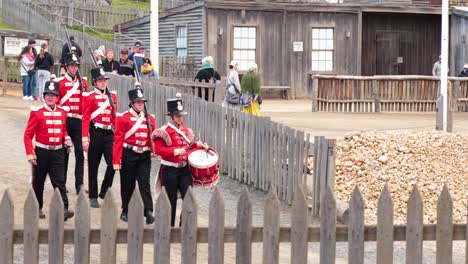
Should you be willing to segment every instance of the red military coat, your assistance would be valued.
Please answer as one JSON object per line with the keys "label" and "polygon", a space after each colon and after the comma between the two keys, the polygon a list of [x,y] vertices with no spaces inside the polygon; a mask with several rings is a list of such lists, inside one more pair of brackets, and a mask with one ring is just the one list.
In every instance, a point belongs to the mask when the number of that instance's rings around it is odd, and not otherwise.
{"label": "red military coat", "polygon": [[[141,149],[149,149],[150,145],[150,135],[144,112],[140,112],[138,115],[133,109],[131,109],[121,114],[118,114],[116,122],[115,130],[114,134],[113,157],[113,166],[115,170],[120,169],[124,143]],[[156,124],[154,116],[150,115],[150,119],[151,125],[154,130]],[[139,126],[135,124],[140,123]],[[140,117],[142,119],[139,121]]]}
{"label": "red military coat", "polygon": [[[183,136],[178,133],[173,127],[169,123],[151,133],[154,141],[154,147],[156,154],[160,155],[162,160],[168,163],[179,164],[179,165],[184,163],[188,161],[188,150],[198,148],[196,142],[194,142],[194,135],[193,131],[189,128],[185,127],[183,124],[179,126],[179,130],[186,136],[189,141],[185,140]],[[187,151],[184,155],[175,155],[174,149],[181,149],[182,148]]]}
{"label": "red military coat", "polygon": [[112,97],[115,110],[113,110],[108,99],[108,94],[104,91],[102,91],[96,88],[92,91],[88,93],[83,93],[83,107],[82,128],[82,132],[83,142],[89,141],[89,136],[90,122],[93,120],[98,127],[105,128],[109,128],[115,125],[115,115],[112,113],[117,109],[117,96],[116,91],[109,92]]}
{"label": "red military coat", "polygon": [[42,106],[31,106],[31,113],[24,134],[24,143],[28,160],[36,159],[33,143],[33,139],[35,136],[35,142],[48,146],[62,146],[65,140],[70,138],[67,133],[66,126],[66,121],[68,108],[64,107],[56,106],[54,110],[46,105]]}
{"label": "red military coat", "polygon": [[83,79],[83,84],[84,88],[82,89],[79,85],[78,77],[73,80],[70,77],[67,72],[63,77],[59,78],[57,82],[59,83],[59,93],[58,104],[61,106],[69,106],[70,110],[68,114],[69,116],[77,118],[81,118],[83,110],[82,105],[82,92],[86,92],[88,89],[88,85],[85,79]]}

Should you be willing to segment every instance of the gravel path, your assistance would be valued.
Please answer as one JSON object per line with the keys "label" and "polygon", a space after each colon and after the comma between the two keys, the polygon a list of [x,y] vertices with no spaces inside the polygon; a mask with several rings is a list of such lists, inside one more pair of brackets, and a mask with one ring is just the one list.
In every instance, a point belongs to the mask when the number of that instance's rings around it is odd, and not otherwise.
{"label": "gravel path", "polygon": [[[1,164],[0,169],[1,180],[0,185],[0,194],[3,194],[4,190],[9,188],[15,200],[15,227],[19,229],[23,228],[23,204],[30,186],[29,182],[30,168],[25,159],[22,136],[27,119],[31,102],[27,102],[11,97],[0,97],[0,122],[2,129],[0,136],[0,149],[5,150],[0,153]],[[227,225],[235,225],[237,201],[243,185],[226,177],[222,177],[218,185],[223,194],[226,211],[225,216]],[[199,216],[198,221],[200,226],[206,226],[208,222],[208,213],[212,190],[195,188],[194,193],[199,205]],[[261,225],[263,220],[263,202],[265,197],[264,193],[256,190],[250,190],[250,197],[252,202],[254,216],[253,225]],[[280,263],[291,263],[290,244],[282,243],[280,249]],[[425,263],[435,263],[434,243],[425,242]],[[319,263],[318,256],[319,247],[318,243],[309,243],[309,263]],[[346,263],[347,249],[346,243],[337,243],[337,263]],[[235,263],[235,248],[233,244],[225,244],[225,263]],[[282,202],[280,206],[281,218],[281,225],[289,225],[290,221],[289,212],[291,208]],[[366,263],[375,263],[375,243],[366,243]],[[404,263],[404,243],[395,243],[395,263]],[[199,245],[197,256],[198,263],[207,263],[207,245]],[[98,228],[100,223],[100,209],[91,209],[92,227]],[[254,256],[253,263],[261,263],[262,252],[260,244],[253,244],[253,251]],[[172,244],[171,253],[172,263],[180,263],[180,247]],[[126,263],[126,247],[120,244],[117,248],[118,252],[118,263]],[[146,245],[144,252],[144,263],[152,263],[153,254],[151,245]],[[91,263],[99,263],[99,246],[91,246]],[[73,250],[72,246],[65,246],[65,263],[73,263]],[[22,246],[15,246],[15,263],[22,263],[23,259]],[[48,186],[45,191],[45,212],[48,213],[48,204],[53,190]],[[47,263],[47,245],[40,245],[41,263]],[[113,190],[119,199],[119,175],[116,174]],[[73,208],[76,201],[76,195],[71,191],[69,195],[71,208]],[[159,163],[155,160],[152,171],[153,183]],[[73,175],[67,186],[69,190],[73,190]],[[74,222],[67,221],[64,228],[73,228]],[[40,221],[41,228],[47,228],[47,221]],[[453,263],[462,263],[463,258],[456,258]],[[120,222],[119,227],[125,228],[127,224]],[[181,208],[180,201],[177,209]],[[104,175],[102,170],[100,176]],[[101,169],[105,168],[101,164]]]}

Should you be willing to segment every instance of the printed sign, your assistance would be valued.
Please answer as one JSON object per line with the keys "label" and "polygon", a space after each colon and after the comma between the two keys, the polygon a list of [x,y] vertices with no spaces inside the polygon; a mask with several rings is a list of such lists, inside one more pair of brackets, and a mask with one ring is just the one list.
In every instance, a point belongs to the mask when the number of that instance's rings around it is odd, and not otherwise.
{"label": "printed sign", "polygon": [[[4,37],[4,56],[7,57],[11,57],[18,56],[23,48],[28,45],[28,38]],[[42,43],[47,43],[47,40],[39,39],[35,39],[36,41],[35,49],[39,54]]]}
{"label": "printed sign", "polygon": [[293,42],[293,52],[303,52],[303,42]]}

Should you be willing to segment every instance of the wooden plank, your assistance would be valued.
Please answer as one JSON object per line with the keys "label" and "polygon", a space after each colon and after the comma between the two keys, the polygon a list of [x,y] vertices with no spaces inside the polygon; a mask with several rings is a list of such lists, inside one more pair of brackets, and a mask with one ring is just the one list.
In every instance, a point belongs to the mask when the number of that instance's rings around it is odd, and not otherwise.
{"label": "wooden plank", "polygon": [[100,263],[116,264],[116,248],[118,212],[113,192],[109,191],[106,195],[103,204],[101,208],[101,228],[102,230],[100,236]]}
{"label": "wooden plank", "polygon": [[436,236],[437,240],[436,245],[436,264],[448,263],[452,263],[452,256],[453,244],[452,240],[453,230],[453,203],[449,192],[445,183],[438,200],[437,209],[437,231]]}
{"label": "wooden plank", "polygon": [[225,212],[224,205],[224,200],[218,188],[219,187],[215,187],[210,203],[209,215],[208,232],[208,264],[224,263],[224,234],[225,220],[224,216]]}
{"label": "wooden plank", "polygon": [[2,200],[0,204],[0,213],[3,217],[0,217],[0,254],[2,261],[7,264],[13,264],[13,260],[14,256],[13,251],[13,243],[14,221],[14,206],[12,198],[9,190],[7,189],[4,193]]}
{"label": "wooden plank", "polygon": [[387,185],[385,185],[378,202],[377,221],[377,264],[393,264],[393,204]]}
{"label": "wooden plank", "polygon": [[197,206],[193,192],[190,186],[183,201],[181,220],[182,221],[181,230],[182,239],[181,244],[181,252],[182,263],[187,264],[196,264],[197,260]]}
{"label": "wooden plank", "polygon": [[333,193],[329,187],[327,186],[322,196],[320,210],[320,263],[322,264],[335,263],[336,241],[336,202]]}
{"label": "wooden plank", "polygon": [[279,244],[280,222],[279,201],[274,188],[270,188],[264,204],[264,218],[263,249],[263,264],[279,264]]}
{"label": "wooden plank", "polygon": [[312,83],[312,112],[316,112],[321,110],[318,106],[318,99],[319,79],[313,78]]}
{"label": "wooden plank", "polygon": [[348,247],[348,263],[353,264],[359,264],[364,263],[364,202],[360,191],[359,190],[358,186],[356,186],[351,196],[349,207],[349,218]]}
{"label": "wooden plank", "polygon": [[248,190],[246,186],[244,186],[241,193],[237,206],[236,233],[235,232],[236,252],[236,264],[250,264],[252,256],[252,205],[248,195]]}
{"label": "wooden plank", "polygon": [[308,208],[306,198],[304,194],[302,186],[298,186],[295,191],[293,203],[291,213],[291,263],[302,264],[306,264],[307,262],[308,242],[307,244],[308,214]]}
{"label": "wooden plank", "polygon": [[127,263],[143,264],[143,240],[144,218],[144,208],[143,203],[140,192],[137,186],[133,191],[129,204],[128,219],[128,236],[127,259]]}
{"label": "wooden plank", "polygon": [[422,264],[422,257],[423,235],[423,206],[422,201],[419,190],[415,184],[408,201],[407,218],[407,223],[408,227],[406,230],[406,241],[407,245],[406,250],[406,264]]}
{"label": "wooden plank", "polygon": [[84,188],[81,188],[76,205],[75,231],[74,238],[75,248],[74,253],[75,259],[75,264],[89,264],[90,258],[90,228],[91,230],[90,221],[90,210],[87,196]]}
{"label": "wooden plank", "polygon": [[63,264],[64,260],[64,207],[60,193],[58,189],[55,189],[51,201],[50,205],[49,222],[49,238],[48,236],[49,249],[48,256],[49,260],[49,264]]}
{"label": "wooden plank", "polygon": [[171,206],[164,186],[162,190],[157,200],[155,207],[155,212],[158,212],[155,214],[154,235],[154,264],[170,264],[170,244],[171,230],[170,226],[171,222]]}
{"label": "wooden plank", "polygon": [[[35,194],[34,190],[31,188],[28,193],[28,195],[24,204],[24,221],[23,219],[24,227],[24,234],[23,238],[24,242],[24,264],[39,264],[39,207]],[[4,230],[2,227],[0,230]]]}

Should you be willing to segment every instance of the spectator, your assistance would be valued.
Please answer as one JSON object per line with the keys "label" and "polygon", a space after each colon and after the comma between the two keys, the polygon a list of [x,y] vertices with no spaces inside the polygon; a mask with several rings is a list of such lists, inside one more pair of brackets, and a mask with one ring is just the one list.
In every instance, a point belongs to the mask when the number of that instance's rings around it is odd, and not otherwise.
{"label": "spectator", "polygon": [[[216,82],[217,81],[221,80],[220,75],[214,70],[213,65],[213,60],[212,56],[208,56],[204,58],[201,60],[202,66],[201,68],[197,73],[194,79],[194,80],[198,80],[200,83],[203,79],[205,82],[209,82],[212,80]],[[208,88],[205,88],[205,100],[208,101],[209,93]],[[201,88],[199,88],[198,91],[198,97],[202,98]]]}
{"label": "spectator", "polygon": [[33,81],[35,81],[34,60],[33,54],[31,50],[31,46],[27,45],[22,51],[17,58],[19,62],[20,66],[20,74],[22,77],[23,100],[34,100],[35,95],[35,91],[33,89]]}
{"label": "spectator", "polygon": [[[35,39],[31,38],[28,40],[28,44],[31,48],[31,51],[33,55],[34,60],[36,59],[37,55],[37,51],[35,47],[36,46],[36,42]],[[35,96],[36,92],[37,80],[37,69],[38,68],[34,67],[35,73],[32,77],[33,78],[31,81],[32,85],[32,89],[34,92],[34,100],[37,100],[37,97]],[[41,95],[42,97],[42,94]]]}
{"label": "spectator", "polygon": [[105,48],[102,44],[98,49],[94,51],[94,55],[98,66],[102,66],[102,61],[104,57],[105,49]]}
{"label": "spectator", "polygon": [[143,50],[141,48],[141,43],[140,41],[136,41],[133,48],[131,49],[128,58],[136,64],[137,69],[140,69],[144,62],[145,55]]}
{"label": "spectator", "polygon": [[119,62],[115,60],[114,59],[114,54],[112,49],[107,49],[105,55],[105,57],[107,58],[103,59],[103,65],[104,71],[108,72],[117,73],[119,68]]}
{"label": "spectator", "polygon": [[128,51],[126,48],[122,48],[120,54],[120,58],[118,72],[119,75],[126,75],[135,77],[134,68],[135,67],[134,62],[128,59]]}
{"label": "spectator", "polygon": [[468,77],[468,64],[464,64],[463,70],[462,70],[458,76],[459,77]]}
{"label": "spectator", "polygon": [[37,68],[38,69],[37,74],[37,84],[38,82],[40,100],[43,101],[43,97],[44,87],[45,83],[51,79],[50,74],[51,76],[50,70],[54,63],[54,59],[50,53],[48,53],[48,44],[44,42],[41,46],[40,54],[36,57],[35,64],[35,68]]}
{"label": "spectator", "polygon": [[241,84],[240,84],[238,72],[237,71],[238,67],[238,63],[236,60],[232,60],[229,65],[230,70],[227,76],[226,92],[225,99],[224,101],[228,108],[237,108],[239,103],[240,97]]}
{"label": "spectator", "polygon": [[432,75],[435,76],[440,76],[441,74],[441,56],[439,56],[438,61],[435,62],[432,69]]}
{"label": "spectator", "polygon": [[241,88],[242,86],[241,92],[242,96],[241,97],[241,111],[247,113],[258,116],[261,116],[260,111],[261,97],[259,96],[260,88],[260,79],[257,73],[258,68],[256,63],[250,63],[248,67],[248,73],[244,75],[241,81]]}
{"label": "spectator", "polygon": [[71,53],[75,53],[77,56],[79,60],[82,55],[82,51],[80,47],[76,44],[74,40],[74,36],[70,36],[70,41],[72,48],[74,47],[75,49],[70,50],[68,46],[68,42],[65,42],[62,48],[62,54],[60,62],[63,66],[64,63],[64,58],[65,54]]}
{"label": "spectator", "polygon": [[28,40],[28,44],[31,48],[32,52],[34,56],[35,59],[37,56],[37,51],[35,47],[36,43],[35,39],[31,38]]}
{"label": "spectator", "polygon": [[157,79],[159,79],[159,74],[155,71],[150,59],[149,58],[145,58],[144,61],[143,65],[141,67],[141,77],[154,77]]}

